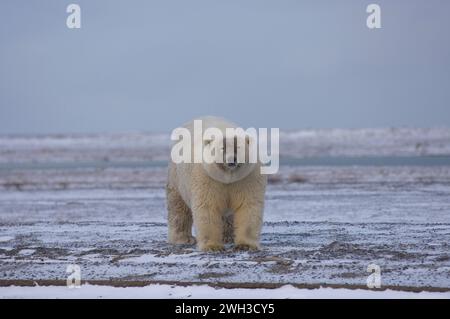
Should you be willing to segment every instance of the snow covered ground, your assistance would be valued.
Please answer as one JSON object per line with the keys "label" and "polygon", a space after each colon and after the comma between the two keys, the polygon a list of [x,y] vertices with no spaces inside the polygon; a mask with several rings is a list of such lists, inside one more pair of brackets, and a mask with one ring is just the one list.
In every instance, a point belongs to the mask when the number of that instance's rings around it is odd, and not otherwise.
{"label": "snow covered ground", "polygon": [[[271,176],[266,198],[265,220],[262,236],[262,250],[258,252],[235,252],[230,246],[225,253],[208,254],[197,252],[193,246],[173,247],[166,243],[167,229],[164,188],[166,176],[167,136],[163,134],[139,134],[80,136],[0,137],[0,297],[52,297],[89,296],[140,297],[225,296],[237,297],[239,292],[248,297],[272,294],[282,297],[348,297],[357,295],[363,297],[392,296],[407,297],[447,296],[450,289],[450,129],[382,129],[378,130],[333,130],[286,132],[281,150],[283,163],[277,176]],[[66,267],[71,264],[80,265],[82,282],[92,284],[72,291],[64,287],[10,287],[32,285],[63,285],[67,279]],[[383,292],[366,290],[368,264],[380,265],[382,288],[391,289]],[[180,283],[189,287],[170,286]],[[192,285],[207,284],[214,287]],[[427,291],[418,294],[411,291]]]}
{"label": "snow covered ground", "polygon": [[412,292],[385,290],[383,291],[374,291],[359,289],[338,289],[328,288],[306,289],[300,289],[287,285],[274,289],[249,289],[237,288],[233,289],[217,288],[213,288],[205,285],[185,286],[162,285],[156,284],[143,287],[112,287],[106,286],[84,285],[79,288],[70,288],[59,286],[33,287],[0,287],[0,298],[36,298],[43,299],[50,298],[69,299],[87,298],[91,299],[95,298],[142,299],[150,298],[155,299],[237,299],[243,298],[250,299],[365,299],[432,299],[450,299],[450,292]]}

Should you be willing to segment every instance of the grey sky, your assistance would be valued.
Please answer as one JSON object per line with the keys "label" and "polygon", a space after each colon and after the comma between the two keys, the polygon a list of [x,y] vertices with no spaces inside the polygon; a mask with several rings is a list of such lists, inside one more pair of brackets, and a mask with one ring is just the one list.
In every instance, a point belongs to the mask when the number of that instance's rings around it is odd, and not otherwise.
{"label": "grey sky", "polygon": [[[33,133],[127,131],[133,130],[166,131],[196,116],[209,114],[227,117],[246,127],[279,127],[285,129],[328,127],[450,126],[450,1],[372,1],[226,0],[152,1],[0,0],[0,133]],[[377,2],[382,8],[382,30],[369,30],[366,26],[366,5]],[[66,27],[66,5],[78,2],[82,11],[82,29],[72,31]]]}

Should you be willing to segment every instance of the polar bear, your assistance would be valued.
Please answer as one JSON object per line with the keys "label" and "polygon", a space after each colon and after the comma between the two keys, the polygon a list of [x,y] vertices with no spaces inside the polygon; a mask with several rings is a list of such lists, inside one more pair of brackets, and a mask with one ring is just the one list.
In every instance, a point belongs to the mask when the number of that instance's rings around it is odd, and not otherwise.
{"label": "polar bear", "polygon": [[[206,129],[213,127],[218,128],[224,134],[222,139],[215,138],[207,139],[203,137],[191,139],[192,151],[191,158],[194,159],[195,144],[201,143],[206,152],[216,153],[210,148],[223,151],[217,153],[217,157],[223,156],[223,161],[216,160],[207,162],[203,159],[201,163],[174,163],[171,159],[169,163],[168,180],[166,190],[168,214],[168,241],[172,244],[193,244],[197,242],[198,249],[205,251],[219,251],[224,249],[224,242],[234,241],[235,248],[241,250],[259,250],[260,233],[262,225],[265,191],[267,180],[266,175],[261,174],[259,160],[249,161],[249,148],[254,139],[247,135],[226,136],[226,128],[236,128],[236,125],[223,119],[215,117],[201,117],[203,133]],[[237,161],[237,151],[244,144],[246,148],[245,161]],[[194,120],[183,126],[194,136]],[[196,239],[192,235],[192,224],[196,233]]]}

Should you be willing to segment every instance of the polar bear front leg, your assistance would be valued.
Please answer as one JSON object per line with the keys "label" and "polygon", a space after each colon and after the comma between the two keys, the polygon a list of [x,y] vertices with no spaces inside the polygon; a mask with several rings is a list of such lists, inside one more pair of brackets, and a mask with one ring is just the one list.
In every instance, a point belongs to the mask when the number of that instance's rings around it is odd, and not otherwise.
{"label": "polar bear front leg", "polygon": [[196,233],[198,249],[204,251],[220,251],[224,249],[223,238],[223,221],[220,210],[205,206],[202,206],[196,209],[193,209],[194,222],[194,226],[196,230]]}
{"label": "polar bear front leg", "polygon": [[235,235],[234,239],[235,249],[242,250],[259,250],[259,245],[260,235],[262,226],[263,204],[261,203],[252,203],[252,205],[245,204],[240,207],[235,211],[234,220],[234,231]]}
{"label": "polar bear front leg", "polygon": [[168,242],[172,244],[195,244],[196,240],[192,235],[192,225],[193,223],[191,209],[186,205],[181,196],[176,189],[168,186],[166,189],[167,198],[168,218]]}

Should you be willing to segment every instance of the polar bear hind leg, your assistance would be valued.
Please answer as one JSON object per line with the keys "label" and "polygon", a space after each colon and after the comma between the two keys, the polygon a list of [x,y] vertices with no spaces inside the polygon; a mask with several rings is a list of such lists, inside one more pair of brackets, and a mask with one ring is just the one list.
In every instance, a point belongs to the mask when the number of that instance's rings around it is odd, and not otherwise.
{"label": "polar bear hind leg", "polygon": [[233,212],[227,212],[223,217],[224,228],[223,239],[224,243],[229,244],[233,243],[234,239],[233,219]]}

